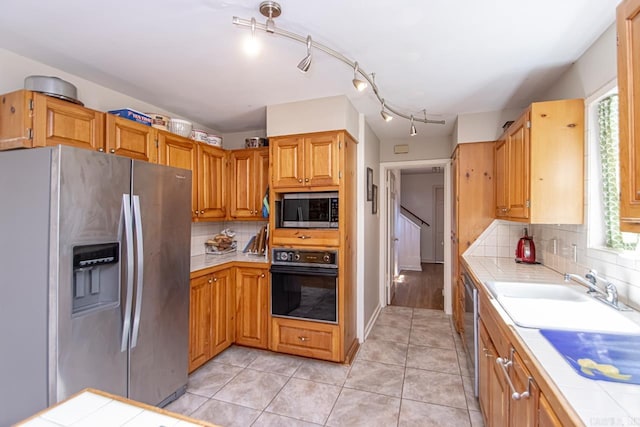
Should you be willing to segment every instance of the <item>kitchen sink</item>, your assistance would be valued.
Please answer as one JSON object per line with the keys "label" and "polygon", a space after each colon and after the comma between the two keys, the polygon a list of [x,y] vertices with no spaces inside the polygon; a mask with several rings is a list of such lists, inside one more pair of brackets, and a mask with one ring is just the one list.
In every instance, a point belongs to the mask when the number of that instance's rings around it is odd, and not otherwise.
{"label": "kitchen sink", "polygon": [[640,333],[640,326],[620,312],[604,304],[586,293],[586,289],[579,286],[549,283],[513,282],[489,281],[486,285],[492,295],[517,326],[539,329],[555,329],[600,332],[627,333],[636,334]]}

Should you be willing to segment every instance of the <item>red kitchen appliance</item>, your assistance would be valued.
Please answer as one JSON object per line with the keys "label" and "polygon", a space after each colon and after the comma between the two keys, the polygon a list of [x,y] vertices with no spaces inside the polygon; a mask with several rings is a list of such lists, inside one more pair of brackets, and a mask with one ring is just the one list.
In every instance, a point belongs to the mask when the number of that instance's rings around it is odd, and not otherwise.
{"label": "red kitchen appliance", "polygon": [[524,236],[519,239],[515,253],[515,261],[519,263],[530,263],[532,264],[536,262],[535,257],[535,245],[531,236],[529,236],[527,228],[524,228]]}

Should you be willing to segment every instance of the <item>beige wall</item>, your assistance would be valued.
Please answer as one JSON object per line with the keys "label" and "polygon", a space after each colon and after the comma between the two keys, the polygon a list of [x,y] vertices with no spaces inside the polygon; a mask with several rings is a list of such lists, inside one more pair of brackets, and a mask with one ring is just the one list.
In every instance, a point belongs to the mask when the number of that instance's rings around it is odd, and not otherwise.
{"label": "beige wall", "polygon": [[[365,189],[366,185],[366,167],[373,168],[373,182],[377,184],[380,180],[380,142],[368,124],[364,123],[364,141],[359,142],[363,145],[363,164],[358,194],[360,208],[362,213],[359,217],[362,223],[362,230],[358,233],[361,237],[358,252],[363,256],[359,260],[359,270],[363,270],[362,279],[362,291],[364,320],[361,326],[364,327],[369,324],[381,304],[380,298],[379,275],[379,246],[381,242],[380,235],[380,214],[372,214],[372,202],[367,202]],[[378,199],[384,196],[384,189],[378,188]]]}
{"label": "beige wall", "polygon": [[500,111],[493,111],[489,112],[460,114],[457,121],[457,137],[456,144],[463,143],[485,141],[493,141],[500,137],[503,131],[502,127],[506,121],[515,120],[522,112],[526,106],[521,107],[523,108],[508,109]]}
{"label": "beige wall", "polygon": [[223,142],[223,149],[238,149],[245,148],[245,139],[252,137],[266,137],[266,129],[255,130],[242,132],[222,134]]}
{"label": "beige wall", "polygon": [[302,101],[267,106],[266,134],[270,137],[284,135],[307,133],[323,131],[340,130],[344,129],[357,139],[359,128],[359,115],[347,97],[343,95]]}
{"label": "beige wall", "polygon": [[[130,108],[142,112],[157,112],[166,114],[173,117],[189,120],[189,118],[180,116],[153,105],[97,84],[61,70],[16,54],[4,49],[0,49],[0,62],[2,66],[0,76],[0,93],[10,92],[24,88],[24,78],[30,75],[39,75],[56,76],[71,83],[77,87],[79,100],[83,102],[86,107],[100,111],[105,111],[123,108]],[[218,134],[215,130],[194,122],[194,127]]]}

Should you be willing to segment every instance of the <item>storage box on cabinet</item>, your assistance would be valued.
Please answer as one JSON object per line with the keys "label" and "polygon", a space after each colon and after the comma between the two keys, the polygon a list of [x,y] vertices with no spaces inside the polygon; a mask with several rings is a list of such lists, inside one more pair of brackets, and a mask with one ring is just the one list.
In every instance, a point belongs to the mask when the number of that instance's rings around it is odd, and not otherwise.
{"label": "storage box on cabinet", "polygon": [[61,144],[82,148],[104,151],[104,131],[105,114],[62,100],[26,90],[21,90],[0,96],[0,150],[51,146]]}

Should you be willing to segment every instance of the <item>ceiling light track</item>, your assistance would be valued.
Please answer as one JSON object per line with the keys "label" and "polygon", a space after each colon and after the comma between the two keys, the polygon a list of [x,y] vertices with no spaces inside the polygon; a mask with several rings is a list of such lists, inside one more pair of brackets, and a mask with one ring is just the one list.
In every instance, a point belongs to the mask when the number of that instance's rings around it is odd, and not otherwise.
{"label": "ceiling light track", "polygon": [[[389,106],[383,99],[373,78],[373,74],[366,73],[359,65],[357,61],[353,61],[336,51],[322,44],[312,40],[310,35],[304,36],[276,27],[273,18],[280,16],[282,10],[279,4],[273,1],[265,1],[260,4],[260,13],[267,17],[266,24],[256,23],[254,17],[248,20],[233,16],[232,23],[238,26],[262,30],[269,33],[279,35],[301,43],[307,45],[307,55],[297,67],[303,72],[307,71],[311,62],[311,47],[315,48],[341,61],[354,70],[354,75],[353,84],[359,90],[364,90],[368,83],[371,87],[373,92],[383,107],[382,111],[391,113],[394,115],[411,121],[411,131],[415,130],[414,122],[420,122],[428,124],[445,124],[445,120],[435,120],[427,119],[425,110],[424,118],[415,117],[413,114],[405,114]],[[365,81],[358,78],[358,74],[362,77]],[[390,120],[385,117],[385,122]]]}

